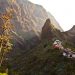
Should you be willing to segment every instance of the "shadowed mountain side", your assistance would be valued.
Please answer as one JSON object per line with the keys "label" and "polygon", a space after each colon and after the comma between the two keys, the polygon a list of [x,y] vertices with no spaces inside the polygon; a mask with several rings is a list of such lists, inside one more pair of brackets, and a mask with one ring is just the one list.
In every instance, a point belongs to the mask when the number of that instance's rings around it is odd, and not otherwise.
{"label": "shadowed mountain side", "polygon": [[42,38],[45,39],[51,39],[53,37],[52,28],[53,30],[52,25],[50,19],[47,19],[42,29]]}
{"label": "shadowed mountain side", "polygon": [[62,40],[63,39],[63,35],[61,31],[59,30],[51,23],[50,19],[47,19],[42,29],[41,38],[44,39],[52,40],[53,38],[57,38]]}
{"label": "shadowed mountain side", "polygon": [[66,40],[67,41],[73,44],[74,46],[75,44],[75,24],[69,31],[64,32],[63,31],[64,37]]}

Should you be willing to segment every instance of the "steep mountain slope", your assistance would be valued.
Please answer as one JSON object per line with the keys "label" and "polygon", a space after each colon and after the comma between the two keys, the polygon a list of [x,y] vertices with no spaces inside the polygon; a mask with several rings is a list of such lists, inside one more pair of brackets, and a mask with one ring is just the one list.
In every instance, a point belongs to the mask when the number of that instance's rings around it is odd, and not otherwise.
{"label": "steep mountain slope", "polygon": [[[45,22],[48,17],[48,13],[46,11],[42,6],[38,5],[32,3],[27,0],[1,0],[0,3],[0,14],[1,16],[4,12],[5,14],[5,10],[11,8],[14,10],[13,18],[11,22],[12,22],[14,26],[14,31],[13,29],[12,34],[14,38],[12,39],[14,39],[13,43],[14,41],[14,46],[15,48],[19,48],[21,46],[20,50],[21,49],[24,48],[22,49],[27,48],[25,49],[32,47],[32,46],[37,44],[40,39],[40,36],[42,28]],[[60,28],[60,30],[62,29],[57,26],[59,30]],[[53,23],[56,27],[56,24],[54,24],[56,22]],[[29,44],[29,39],[31,41]],[[0,22],[1,24],[1,19]],[[1,34],[1,30],[0,32]],[[54,19],[50,18],[53,19],[51,21]]]}
{"label": "steep mountain slope", "polygon": [[51,23],[50,19],[47,19],[42,29],[42,34],[41,32],[42,36],[41,34],[42,37],[41,38],[45,39],[49,39],[50,37],[50,40],[53,36],[54,35],[52,29],[53,31],[53,25]]}
{"label": "steep mountain slope", "polygon": [[50,19],[47,19],[42,29],[41,35],[41,39],[53,40],[51,39],[56,38],[62,40],[63,36],[62,32],[59,31],[61,30],[59,30],[52,24]]}
{"label": "steep mountain slope", "polygon": [[[47,15],[45,10],[42,6],[36,5],[32,3],[27,0],[13,0],[15,1],[11,0],[1,0],[0,3],[0,15],[4,14],[7,8],[9,11],[9,8],[12,8],[14,11],[13,18],[11,22],[12,22],[14,26],[14,30],[12,31],[14,46],[16,48],[21,48],[19,49],[27,48],[25,49],[32,47],[32,46],[37,44],[39,40],[41,29],[45,21],[46,18],[47,20]],[[1,23],[1,19],[0,21]],[[1,34],[1,30],[0,32]]]}
{"label": "steep mountain slope", "polygon": [[52,17],[52,14],[48,12],[48,16],[50,19],[52,24],[58,29],[63,32],[63,30],[60,26],[59,24],[54,17],[53,15]]}

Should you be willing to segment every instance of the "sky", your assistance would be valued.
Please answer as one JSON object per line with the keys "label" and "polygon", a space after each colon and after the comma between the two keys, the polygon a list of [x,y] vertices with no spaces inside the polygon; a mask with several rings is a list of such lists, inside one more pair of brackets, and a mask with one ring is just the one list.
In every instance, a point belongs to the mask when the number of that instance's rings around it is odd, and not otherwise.
{"label": "sky", "polygon": [[75,0],[28,0],[36,4],[42,5],[44,8],[52,14],[60,25],[63,29],[65,31],[66,31],[72,28],[73,25],[75,25]]}

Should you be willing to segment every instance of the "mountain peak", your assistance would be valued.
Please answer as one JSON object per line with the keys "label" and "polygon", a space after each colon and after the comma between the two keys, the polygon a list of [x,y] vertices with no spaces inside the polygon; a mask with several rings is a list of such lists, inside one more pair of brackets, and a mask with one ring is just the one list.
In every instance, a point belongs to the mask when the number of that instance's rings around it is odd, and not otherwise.
{"label": "mountain peak", "polygon": [[45,23],[45,25],[49,25],[51,23],[50,19],[47,19]]}
{"label": "mountain peak", "polygon": [[48,39],[53,37],[53,35],[52,31],[53,25],[51,24],[51,20],[49,19],[47,19],[42,29],[42,36],[41,34],[43,40],[44,39]]}

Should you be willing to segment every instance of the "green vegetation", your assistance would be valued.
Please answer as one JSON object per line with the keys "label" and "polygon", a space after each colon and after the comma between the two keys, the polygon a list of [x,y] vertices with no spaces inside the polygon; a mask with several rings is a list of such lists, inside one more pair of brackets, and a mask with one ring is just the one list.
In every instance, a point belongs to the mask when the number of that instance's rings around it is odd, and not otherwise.
{"label": "green vegetation", "polygon": [[73,44],[70,42],[65,42],[65,40],[63,45],[65,48],[69,48],[73,50],[71,51],[75,51],[75,47],[74,44]]}
{"label": "green vegetation", "polygon": [[[12,64],[11,62],[12,68],[13,70],[18,72],[19,74],[20,75],[75,75],[75,59],[70,59],[62,56],[62,52],[59,50],[53,49],[52,47],[52,43],[50,41],[46,41],[42,43],[34,49],[25,53],[21,55],[16,55],[18,56],[14,57],[15,58],[10,61],[13,62],[15,62],[13,63]],[[17,68],[12,67],[14,66],[13,64],[15,63],[15,67]]]}

